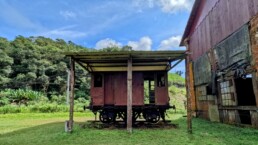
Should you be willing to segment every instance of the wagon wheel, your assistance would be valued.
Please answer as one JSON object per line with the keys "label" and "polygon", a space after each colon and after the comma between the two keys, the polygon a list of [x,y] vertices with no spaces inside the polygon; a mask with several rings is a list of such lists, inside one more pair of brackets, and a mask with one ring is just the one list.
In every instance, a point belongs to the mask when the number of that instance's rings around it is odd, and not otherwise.
{"label": "wagon wheel", "polygon": [[146,121],[152,123],[156,123],[160,120],[160,116],[161,117],[159,112],[154,112],[156,111],[152,112],[148,112],[146,115]]}
{"label": "wagon wheel", "polygon": [[[160,119],[160,115],[159,114],[155,114],[156,116],[157,117],[153,117],[150,121],[152,123],[157,123]],[[153,113],[153,115],[154,115],[154,114]]]}
{"label": "wagon wheel", "polygon": [[109,122],[113,121],[113,116],[109,115],[110,114],[106,111],[101,111],[99,114],[99,120],[104,123],[111,123]]}

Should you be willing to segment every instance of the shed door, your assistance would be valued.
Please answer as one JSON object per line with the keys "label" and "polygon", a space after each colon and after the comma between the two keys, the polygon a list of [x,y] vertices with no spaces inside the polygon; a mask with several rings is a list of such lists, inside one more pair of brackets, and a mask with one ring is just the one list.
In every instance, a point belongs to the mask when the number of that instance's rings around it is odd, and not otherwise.
{"label": "shed door", "polygon": [[155,77],[155,86],[156,84],[155,91],[155,104],[158,105],[167,105],[169,101],[168,90],[167,73],[165,72],[163,73],[157,73]]}

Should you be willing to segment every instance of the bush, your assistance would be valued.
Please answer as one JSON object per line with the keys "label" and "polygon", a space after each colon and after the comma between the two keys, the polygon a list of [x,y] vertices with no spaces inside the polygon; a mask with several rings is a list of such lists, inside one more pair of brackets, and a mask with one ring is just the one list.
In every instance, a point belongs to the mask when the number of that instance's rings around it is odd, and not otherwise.
{"label": "bush", "polygon": [[66,102],[66,96],[60,95],[51,95],[51,102],[54,103],[61,104],[65,104]]}
{"label": "bush", "polygon": [[0,106],[8,105],[9,103],[9,99],[7,97],[3,96],[4,97],[0,96]]}
{"label": "bush", "polygon": [[19,106],[15,105],[6,105],[2,107],[0,107],[0,112],[1,114],[12,113],[20,113],[21,112],[21,108]]}
{"label": "bush", "polygon": [[36,99],[43,97],[41,96],[45,96],[40,92],[30,90],[22,89],[15,90],[11,89],[7,89],[0,92],[0,93],[2,97],[7,98],[9,103],[16,103],[20,105],[21,104],[26,104],[29,102],[27,101],[38,100]]}

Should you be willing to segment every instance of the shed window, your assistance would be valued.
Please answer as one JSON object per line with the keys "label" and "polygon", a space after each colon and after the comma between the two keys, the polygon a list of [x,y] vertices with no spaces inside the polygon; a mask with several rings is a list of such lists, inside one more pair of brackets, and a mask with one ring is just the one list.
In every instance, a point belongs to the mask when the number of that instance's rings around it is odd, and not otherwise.
{"label": "shed window", "polygon": [[98,74],[94,75],[94,87],[102,87],[102,75],[101,74]]}
{"label": "shed window", "polygon": [[229,81],[221,82],[220,85],[221,94],[222,104],[224,106],[236,106],[236,100],[234,90],[235,90],[234,88],[233,81],[231,80],[227,80]]}
{"label": "shed window", "polygon": [[158,74],[157,77],[157,84],[158,82],[157,86],[160,87],[164,87],[165,85],[165,75],[163,74]]}

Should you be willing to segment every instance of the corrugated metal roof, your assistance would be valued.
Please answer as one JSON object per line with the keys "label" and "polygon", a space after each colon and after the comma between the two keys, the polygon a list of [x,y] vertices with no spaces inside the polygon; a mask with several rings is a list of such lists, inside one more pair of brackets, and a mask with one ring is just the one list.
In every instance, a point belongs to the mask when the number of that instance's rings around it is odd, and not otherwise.
{"label": "corrugated metal roof", "polygon": [[74,52],[69,52],[65,53],[65,55],[72,58],[73,59],[80,65],[90,72],[94,72],[115,71],[127,71],[127,62],[129,58],[132,58],[133,64],[133,71],[159,71],[170,70],[172,66],[171,67],[171,62],[175,61],[179,61],[185,58],[186,54],[185,51],[122,51],[120,52],[83,52],[78,53]]}

